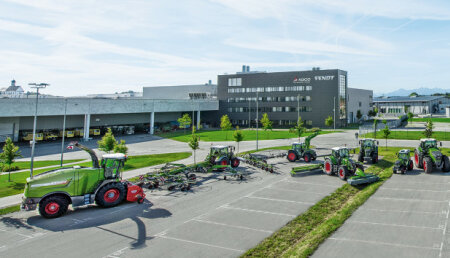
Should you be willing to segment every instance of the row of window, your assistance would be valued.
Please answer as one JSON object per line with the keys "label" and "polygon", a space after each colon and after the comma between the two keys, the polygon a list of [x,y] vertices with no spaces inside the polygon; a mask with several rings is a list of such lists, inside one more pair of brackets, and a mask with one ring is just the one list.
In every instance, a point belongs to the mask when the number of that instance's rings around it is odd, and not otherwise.
{"label": "row of window", "polygon": [[[297,124],[297,121],[293,120],[275,120],[274,122],[273,120],[273,125],[286,126],[293,126]],[[249,125],[249,120],[231,120],[232,124],[237,125]],[[312,120],[308,120],[304,121],[306,125],[311,126],[312,124]],[[253,119],[252,122],[253,125],[255,123]]]}
{"label": "row of window", "polygon": [[[311,96],[303,96],[299,95],[298,97],[296,96],[292,96],[272,97],[258,97],[258,101],[263,102],[290,102],[297,101],[297,97],[299,101],[311,101]],[[243,97],[239,98],[229,98],[227,99],[228,103],[236,103],[243,102],[256,101],[256,97],[248,97],[246,98]]]}
{"label": "row of window", "polygon": [[[260,107],[258,108],[258,112],[262,113],[263,112],[297,112],[297,107],[285,106],[283,107]],[[228,110],[229,113],[245,113],[249,112],[251,113],[256,112],[256,108],[254,107],[249,107],[251,108],[245,107],[229,107]],[[312,112],[312,107],[304,106],[300,106],[298,109],[299,112]]]}
{"label": "row of window", "polygon": [[242,84],[242,78],[229,78],[228,81],[228,86],[241,86]]}
{"label": "row of window", "polygon": [[247,93],[266,92],[279,92],[300,91],[310,91],[312,90],[312,86],[289,86],[283,87],[285,86],[281,86],[277,87],[262,87],[242,88],[230,88],[228,89],[228,93]]}

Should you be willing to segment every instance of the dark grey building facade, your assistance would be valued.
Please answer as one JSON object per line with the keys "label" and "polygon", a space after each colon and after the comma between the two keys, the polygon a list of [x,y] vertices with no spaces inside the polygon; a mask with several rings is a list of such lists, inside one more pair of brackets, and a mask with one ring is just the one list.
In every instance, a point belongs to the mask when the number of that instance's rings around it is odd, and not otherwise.
{"label": "dark grey building facade", "polygon": [[274,123],[274,127],[288,127],[297,123],[298,114],[308,127],[323,127],[325,119],[329,116],[335,117],[336,127],[346,126],[348,109],[347,102],[347,72],[339,69],[327,70],[320,70],[316,69],[307,71],[277,72],[270,73],[262,72],[251,72],[247,69],[242,72],[234,74],[219,75],[217,94],[219,102],[220,115],[227,114],[233,124],[245,127],[249,125],[249,120],[254,125],[256,116],[256,105],[258,105],[259,120],[263,113],[267,113],[269,117]]}

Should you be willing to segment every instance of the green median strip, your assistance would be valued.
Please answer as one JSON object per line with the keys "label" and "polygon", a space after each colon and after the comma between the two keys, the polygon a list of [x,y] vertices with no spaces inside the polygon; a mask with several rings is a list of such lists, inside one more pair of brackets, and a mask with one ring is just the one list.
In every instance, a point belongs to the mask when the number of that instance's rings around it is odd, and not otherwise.
{"label": "green median strip", "polygon": [[20,205],[16,205],[12,206],[0,209],[0,215],[4,215],[10,213],[20,211]]}
{"label": "green median strip", "polygon": [[241,257],[308,257],[317,249],[320,244],[344,223],[346,219],[374,193],[392,174],[391,168],[395,159],[395,152],[402,148],[388,148],[387,151],[381,150],[379,154],[385,158],[365,171],[376,174],[380,177],[380,181],[366,186],[355,187],[348,184],[343,185],[334,192],[321,200],[289,223],[256,246],[245,253]]}

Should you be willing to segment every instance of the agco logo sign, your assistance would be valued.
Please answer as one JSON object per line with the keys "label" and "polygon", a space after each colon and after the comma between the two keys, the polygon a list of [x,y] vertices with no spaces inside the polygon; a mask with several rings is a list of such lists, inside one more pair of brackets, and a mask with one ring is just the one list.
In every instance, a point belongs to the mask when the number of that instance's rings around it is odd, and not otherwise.
{"label": "agco logo sign", "polygon": [[295,77],[293,81],[295,83],[310,83],[311,79],[312,78],[301,78]]}

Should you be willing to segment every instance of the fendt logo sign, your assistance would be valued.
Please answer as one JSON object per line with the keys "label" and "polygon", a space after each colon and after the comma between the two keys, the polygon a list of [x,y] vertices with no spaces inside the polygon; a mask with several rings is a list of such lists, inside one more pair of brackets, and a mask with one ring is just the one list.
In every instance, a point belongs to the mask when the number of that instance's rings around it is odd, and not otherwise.
{"label": "fendt logo sign", "polygon": [[333,75],[330,75],[326,76],[314,76],[314,78],[316,81],[325,80],[333,80],[335,76]]}
{"label": "fendt logo sign", "polygon": [[295,83],[310,83],[311,79],[312,78],[301,78],[295,77],[293,81]]}

